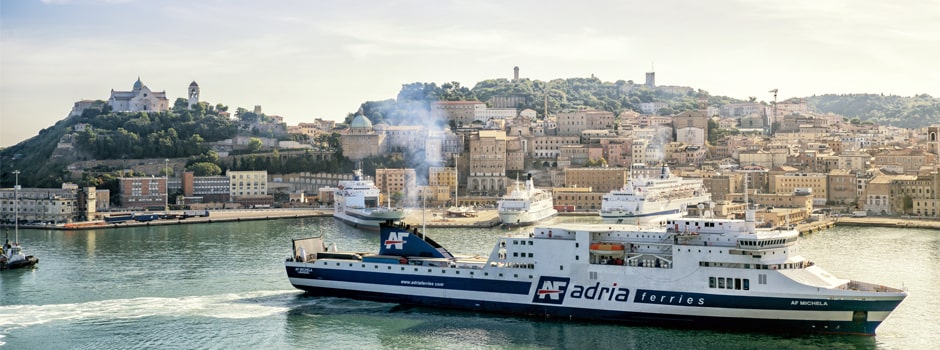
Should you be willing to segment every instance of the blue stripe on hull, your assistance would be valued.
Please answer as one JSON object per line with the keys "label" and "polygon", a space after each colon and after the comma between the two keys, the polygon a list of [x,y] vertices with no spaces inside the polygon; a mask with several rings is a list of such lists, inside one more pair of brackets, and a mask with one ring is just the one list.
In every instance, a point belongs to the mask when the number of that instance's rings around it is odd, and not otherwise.
{"label": "blue stripe on hull", "polygon": [[[363,283],[378,285],[421,287],[448,290],[458,290],[509,294],[528,295],[531,288],[532,282],[513,281],[505,281],[477,278],[420,275],[404,274],[396,274],[380,271],[373,272],[363,271],[355,271],[315,268],[295,268],[287,267],[287,277],[317,280]],[[407,265],[366,263],[350,260],[350,262],[340,262],[340,264],[348,263],[357,264],[376,265],[387,271],[389,266],[400,271],[400,266],[413,271],[416,265]],[[303,274],[296,271],[300,270],[310,270],[310,274]],[[419,271],[430,267],[417,267]],[[464,273],[470,273],[466,269]]]}
{"label": "blue stripe on hull", "polygon": [[711,317],[690,315],[660,314],[616,311],[601,309],[586,309],[540,304],[523,304],[500,302],[490,300],[476,300],[430,297],[339,289],[313,287],[294,285],[298,289],[305,290],[309,295],[339,297],[363,300],[432,307],[438,307],[553,319],[590,321],[595,322],[613,322],[623,324],[660,326],[686,329],[690,328],[781,333],[830,333],[872,335],[880,322],[825,321]]}

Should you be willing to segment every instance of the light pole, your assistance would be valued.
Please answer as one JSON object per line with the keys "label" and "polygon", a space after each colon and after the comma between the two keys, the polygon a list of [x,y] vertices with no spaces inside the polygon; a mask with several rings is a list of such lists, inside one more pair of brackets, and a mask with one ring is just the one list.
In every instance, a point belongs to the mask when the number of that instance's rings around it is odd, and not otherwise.
{"label": "light pole", "polygon": [[168,211],[168,206],[169,187],[168,185],[168,159],[165,159],[165,209],[163,210]]}
{"label": "light pole", "polygon": [[459,208],[458,198],[459,194],[459,173],[458,166],[459,154],[455,154],[455,189],[454,206],[458,208]]}
{"label": "light pole", "polygon": [[15,233],[14,244],[18,246],[18,192],[19,188],[18,181],[18,176],[21,172],[18,170],[14,170],[13,173],[15,176],[14,199],[14,221]]}

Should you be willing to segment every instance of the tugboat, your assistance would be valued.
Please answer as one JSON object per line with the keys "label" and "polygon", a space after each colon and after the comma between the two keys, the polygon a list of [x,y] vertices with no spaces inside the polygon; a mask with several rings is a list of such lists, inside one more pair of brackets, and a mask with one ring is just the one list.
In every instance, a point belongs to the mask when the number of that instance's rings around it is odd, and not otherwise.
{"label": "tugboat", "polygon": [[38,263],[38,258],[31,255],[26,255],[22,252],[22,248],[18,240],[18,192],[19,188],[18,181],[18,176],[19,172],[18,170],[13,173],[17,175],[17,182],[14,188],[14,229],[15,233],[14,238],[12,245],[7,238],[0,252],[0,270],[4,270],[20,268],[31,267]]}
{"label": "tugboat", "polygon": [[31,255],[25,255],[22,251],[22,247],[17,243],[10,243],[8,239],[1,250],[0,248],[0,270],[4,270],[29,267],[36,265],[39,259]]}

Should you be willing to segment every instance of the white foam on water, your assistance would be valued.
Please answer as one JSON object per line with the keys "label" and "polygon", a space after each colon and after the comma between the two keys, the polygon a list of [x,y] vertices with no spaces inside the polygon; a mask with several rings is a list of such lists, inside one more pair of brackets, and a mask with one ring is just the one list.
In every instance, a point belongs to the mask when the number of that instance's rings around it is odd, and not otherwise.
{"label": "white foam on water", "polygon": [[[281,290],[279,291],[260,291],[228,294],[171,298],[144,297],[140,298],[104,300],[70,304],[22,305],[0,306],[0,331],[58,321],[89,321],[117,319],[129,319],[158,316],[171,317],[206,317],[232,319],[259,318],[288,312],[289,308],[282,303],[278,305],[264,304],[249,299],[254,299],[299,293],[293,290]],[[0,334],[0,346],[4,343]]]}

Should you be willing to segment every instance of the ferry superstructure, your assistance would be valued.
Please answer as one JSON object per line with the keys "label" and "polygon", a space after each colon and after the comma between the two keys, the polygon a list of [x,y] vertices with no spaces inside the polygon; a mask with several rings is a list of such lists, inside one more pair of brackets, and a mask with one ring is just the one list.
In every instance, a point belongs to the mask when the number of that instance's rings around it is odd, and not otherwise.
{"label": "ferry superstructure", "polygon": [[356,169],[353,180],[340,182],[338,187],[334,192],[334,217],[343,221],[355,227],[378,230],[380,223],[390,220],[397,221],[403,219],[406,214],[405,210],[401,208],[393,208],[389,205],[384,207],[380,205],[381,190],[376,187],[373,181],[364,179],[361,170]]}
{"label": "ferry superstructure", "polygon": [[658,176],[654,177],[649,177],[642,175],[633,175],[621,189],[613,190],[602,197],[601,209],[599,215],[607,222],[622,221],[626,219],[679,217],[686,206],[711,201],[711,196],[701,179],[688,179],[678,176],[672,175],[668,167],[663,165]]}
{"label": "ferry superstructure", "polygon": [[524,187],[520,187],[518,182],[515,189],[508,194],[502,197],[497,203],[497,210],[500,220],[504,225],[527,226],[551,217],[557,215],[557,211],[553,205],[553,200],[551,192],[535,188],[530,173],[525,182]]}
{"label": "ferry superstructure", "polygon": [[284,262],[291,285],[313,294],[406,304],[542,317],[566,320],[571,319],[690,328],[709,328],[796,333],[841,333],[871,335],[908,294],[900,289],[833,276],[799,254],[796,230],[755,229],[753,211],[747,212],[746,219],[688,218],[668,220],[666,226],[608,225],[569,224],[537,227],[528,235],[499,237],[489,257],[456,256],[412,227],[382,224],[379,254],[329,251],[321,238],[298,239],[293,241],[293,255]]}

